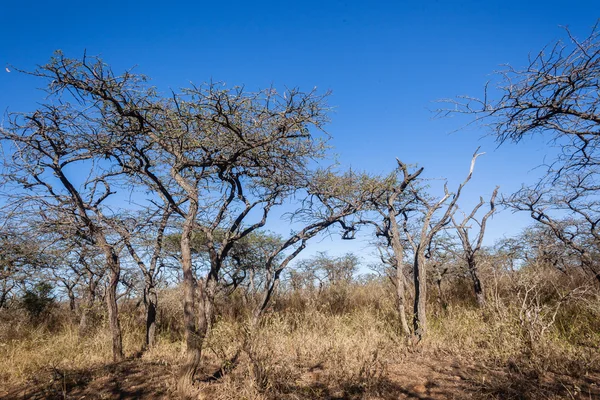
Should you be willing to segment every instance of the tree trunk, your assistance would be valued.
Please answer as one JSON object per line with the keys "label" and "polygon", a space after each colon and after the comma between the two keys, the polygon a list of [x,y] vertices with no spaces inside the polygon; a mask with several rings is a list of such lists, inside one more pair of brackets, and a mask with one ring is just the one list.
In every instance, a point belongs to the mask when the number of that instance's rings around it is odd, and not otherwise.
{"label": "tree trunk", "polygon": [[468,264],[469,272],[472,280],[477,303],[480,308],[484,307],[486,302],[484,290],[482,283],[478,276],[477,270],[477,266],[475,260],[469,259]]}
{"label": "tree trunk", "polygon": [[120,260],[112,245],[108,243],[102,231],[98,230],[94,235],[105,256],[106,266],[110,274],[109,283],[106,291],[105,298],[107,306],[109,324],[112,340],[112,345],[113,361],[118,362],[123,360],[122,336],[121,331],[118,314],[117,295],[117,291],[120,278]]}
{"label": "tree trunk", "polygon": [[217,280],[213,274],[209,274],[206,280],[204,287],[201,287],[201,297],[199,302],[198,321],[198,329],[202,342],[209,333],[212,327],[212,321],[214,314],[214,302],[217,285]]}
{"label": "tree trunk", "polygon": [[191,238],[197,210],[198,206],[197,202],[192,200],[190,204],[190,209],[183,225],[180,244],[182,261],[184,297],[183,301],[184,309],[184,334],[186,345],[186,360],[180,372],[178,386],[179,390],[184,393],[187,392],[187,388],[192,385],[194,379],[201,361],[202,340],[196,326],[196,307],[195,294],[196,284],[192,269]]}
{"label": "tree trunk", "polygon": [[392,204],[390,203],[388,213],[389,211],[388,220],[389,218],[391,228],[390,237],[396,265],[396,285],[397,307],[403,333],[405,336],[410,337],[411,334],[409,326],[407,321],[405,309],[405,279],[403,271],[403,266],[402,262],[404,257],[404,248],[400,239],[399,228],[396,219],[396,214]]}
{"label": "tree trunk", "polygon": [[111,274],[107,291],[106,299],[108,311],[109,324],[112,338],[112,343],[113,361],[118,362],[123,360],[122,338],[120,325],[118,315],[117,296],[117,291],[120,275],[120,268],[117,261],[116,265],[111,266]]}
{"label": "tree trunk", "polygon": [[413,325],[415,338],[419,341],[426,335],[427,329],[426,304],[427,289],[426,284],[426,277],[425,258],[423,251],[419,243],[414,260],[414,284],[415,288],[414,311]]}
{"label": "tree trunk", "polygon": [[90,282],[88,288],[88,292],[85,306],[81,307],[81,317],[79,325],[79,335],[83,336],[87,333],[88,325],[88,321],[89,315],[93,307],[95,300],[95,296],[97,284],[94,280],[94,276],[90,276]]}
{"label": "tree trunk", "polygon": [[70,311],[72,311],[74,312],[76,308],[76,301],[74,293],[72,288],[69,288],[68,290],[69,304]]}
{"label": "tree trunk", "polygon": [[408,337],[411,335],[410,329],[407,321],[405,309],[405,280],[403,271],[401,263],[398,263],[396,270],[396,284],[397,306],[401,324],[402,330],[404,335]]}
{"label": "tree trunk", "polygon": [[145,290],[146,321],[146,329],[145,344],[145,348],[148,349],[153,347],[155,343],[156,331],[156,317],[157,295],[156,290],[152,283],[148,284]]}

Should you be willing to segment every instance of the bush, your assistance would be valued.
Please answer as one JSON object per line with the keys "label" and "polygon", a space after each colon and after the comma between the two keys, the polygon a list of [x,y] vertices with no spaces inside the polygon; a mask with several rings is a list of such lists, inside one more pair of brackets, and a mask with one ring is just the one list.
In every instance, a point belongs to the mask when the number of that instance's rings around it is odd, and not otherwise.
{"label": "bush", "polygon": [[41,282],[36,284],[33,288],[26,291],[21,300],[23,307],[29,315],[31,319],[36,320],[54,304],[55,300],[52,294],[52,285],[46,282]]}

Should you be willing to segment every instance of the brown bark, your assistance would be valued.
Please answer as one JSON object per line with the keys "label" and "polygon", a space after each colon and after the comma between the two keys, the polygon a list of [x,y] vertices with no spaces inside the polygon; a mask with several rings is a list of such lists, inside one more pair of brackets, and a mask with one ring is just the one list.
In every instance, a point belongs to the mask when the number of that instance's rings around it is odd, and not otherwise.
{"label": "brown bark", "polygon": [[398,265],[396,272],[396,286],[397,304],[398,312],[400,320],[403,333],[406,336],[410,336],[411,332],[407,321],[405,307],[405,281],[404,276],[401,265]]}
{"label": "brown bark", "polygon": [[192,267],[191,238],[198,208],[198,204],[196,200],[191,200],[190,205],[185,221],[183,225],[180,243],[182,260],[184,299],[183,298],[184,314],[184,335],[186,346],[186,360],[180,372],[178,385],[180,390],[185,392],[187,388],[192,384],[200,364],[203,337],[202,339],[196,325],[195,308],[196,301],[195,296],[196,284]]}
{"label": "brown bark", "polygon": [[414,260],[414,272],[413,270],[414,277],[415,295],[414,310],[413,325],[414,333],[417,339],[420,340],[426,335],[427,331],[426,300],[427,294],[425,257],[422,253],[421,249],[419,248]]}
{"label": "brown bark", "polygon": [[475,260],[469,258],[468,263],[469,273],[472,281],[477,303],[479,307],[484,307],[486,303],[485,294],[484,290],[483,285],[478,275],[477,266]]}
{"label": "brown bark", "polygon": [[107,291],[106,299],[108,312],[108,317],[112,340],[112,345],[113,361],[116,362],[122,361],[124,357],[122,346],[122,338],[120,325],[118,317],[117,294],[117,289],[120,276],[120,269],[117,265],[116,268],[111,268],[111,274]]}
{"label": "brown bark", "polygon": [[201,340],[203,341],[209,333],[212,327],[212,322],[214,315],[214,303],[217,286],[217,281],[211,273],[209,275],[203,288],[201,286],[201,295],[199,300],[198,321],[198,330]]}
{"label": "brown bark", "polygon": [[108,285],[105,298],[107,306],[109,325],[111,333],[112,345],[113,361],[116,362],[122,361],[124,357],[123,353],[121,328],[118,315],[117,294],[117,290],[120,278],[120,260],[113,247],[107,241],[101,228],[94,227],[96,241],[103,252],[105,257],[106,266],[110,274]]}
{"label": "brown bark", "polygon": [[411,332],[407,321],[405,307],[405,280],[403,271],[402,262],[404,255],[404,248],[400,240],[398,223],[397,223],[395,210],[393,208],[393,204],[390,204],[389,218],[391,231],[390,233],[390,237],[396,265],[396,285],[397,307],[402,329],[404,335],[410,336]]}
{"label": "brown bark", "polygon": [[145,292],[146,324],[145,347],[147,349],[153,347],[155,343],[156,339],[156,317],[157,295],[156,290],[153,285],[147,285]]}
{"label": "brown bark", "polygon": [[81,314],[79,326],[79,335],[83,336],[87,333],[88,325],[88,319],[96,299],[96,292],[98,283],[100,278],[95,278],[95,275],[88,270],[89,277],[88,288],[88,292],[86,296],[86,303],[81,309]]}

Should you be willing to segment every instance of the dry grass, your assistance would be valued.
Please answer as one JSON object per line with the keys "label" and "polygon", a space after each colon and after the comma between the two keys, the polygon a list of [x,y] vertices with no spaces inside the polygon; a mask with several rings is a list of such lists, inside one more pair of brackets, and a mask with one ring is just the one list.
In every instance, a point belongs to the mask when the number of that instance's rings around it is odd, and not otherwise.
{"label": "dry grass", "polygon": [[[417,347],[409,346],[401,336],[395,312],[392,290],[386,283],[355,284],[328,288],[321,292],[289,293],[280,294],[256,331],[249,333],[244,316],[247,312],[241,302],[220,302],[220,314],[205,344],[203,377],[207,377],[222,366],[227,373],[219,381],[204,380],[197,385],[198,398],[236,399],[387,398],[385,393],[416,394],[401,383],[410,377],[406,365],[423,368],[412,387],[432,392],[437,384],[449,387],[446,396],[464,394],[492,398],[507,398],[527,390],[530,379],[551,376],[581,377],[600,371],[600,301],[597,291],[583,290],[572,282],[565,284],[560,276],[551,276],[553,283],[549,285],[548,274],[527,276],[523,271],[521,277],[488,282],[490,299],[485,309],[477,309],[463,291],[460,301],[453,301],[454,292],[448,299],[450,306],[442,311],[432,298],[429,337]],[[0,327],[0,385],[15,386],[29,382],[38,382],[47,371],[73,371],[90,370],[110,363],[110,341],[105,323],[100,317],[95,328],[85,337],[79,337],[76,321],[64,310],[56,309],[44,322],[34,326],[20,313],[3,312]],[[182,351],[179,295],[175,289],[161,295],[160,329],[157,346],[144,353],[139,362],[173,371],[180,364]],[[141,311],[129,305],[122,305],[122,320],[125,353],[130,357],[139,352],[143,339]],[[454,382],[456,362],[475,375],[485,367],[497,370],[495,381],[466,380],[462,386]],[[558,387],[547,384],[546,398],[553,398],[548,393],[562,393],[570,387],[563,379]],[[524,377],[523,386],[515,390],[513,377],[505,374],[517,374]],[[227,362],[239,351],[241,355],[234,365]],[[428,375],[430,381],[419,383],[419,377]],[[448,375],[441,375],[444,367]]]}

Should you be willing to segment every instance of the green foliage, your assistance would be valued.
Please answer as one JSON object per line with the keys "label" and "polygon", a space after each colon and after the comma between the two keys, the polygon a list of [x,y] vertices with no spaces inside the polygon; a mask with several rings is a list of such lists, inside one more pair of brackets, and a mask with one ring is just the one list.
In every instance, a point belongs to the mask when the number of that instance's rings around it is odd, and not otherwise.
{"label": "green foliage", "polygon": [[36,284],[33,288],[26,291],[22,298],[22,306],[27,312],[32,319],[37,319],[54,304],[55,299],[52,295],[52,285],[46,282],[41,282]]}

